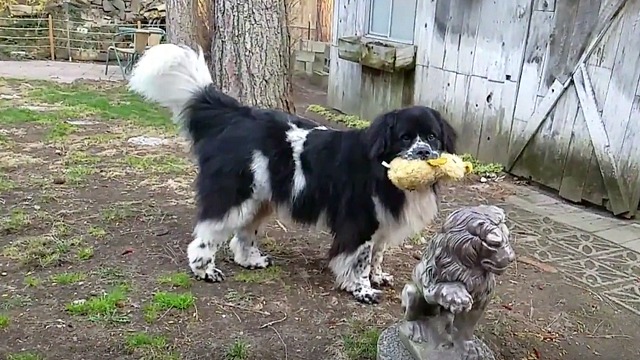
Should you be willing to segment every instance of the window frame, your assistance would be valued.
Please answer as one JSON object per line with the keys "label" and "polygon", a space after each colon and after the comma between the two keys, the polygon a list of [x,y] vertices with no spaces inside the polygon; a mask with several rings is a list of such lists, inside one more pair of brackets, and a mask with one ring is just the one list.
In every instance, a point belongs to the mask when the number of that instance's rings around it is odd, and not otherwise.
{"label": "window frame", "polygon": [[422,0],[416,0],[415,4],[413,22],[413,28],[414,32],[411,40],[405,40],[391,37],[391,33],[393,13],[394,6],[397,0],[390,0],[390,6],[388,14],[387,29],[387,34],[383,34],[377,33],[371,31],[372,26],[373,10],[372,12],[373,4],[373,0],[366,0],[366,17],[367,21],[366,30],[366,37],[397,43],[410,45],[414,45],[415,41],[415,26],[417,18],[417,12],[418,2]]}

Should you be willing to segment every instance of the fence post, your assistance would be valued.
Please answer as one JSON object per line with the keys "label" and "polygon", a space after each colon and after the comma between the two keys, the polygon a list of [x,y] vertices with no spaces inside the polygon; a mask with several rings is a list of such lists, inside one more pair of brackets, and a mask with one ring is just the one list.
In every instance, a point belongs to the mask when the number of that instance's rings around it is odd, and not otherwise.
{"label": "fence post", "polygon": [[70,36],[70,25],[69,4],[69,0],[63,0],[65,16],[66,28],[67,43],[68,59],[71,63],[72,57],[70,41],[71,41]]}
{"label": "fence post", "polygon": [[50,52],[51,60],[54,61],[55,59],[55,49],[54,38],[53,23],[52,16],[50,13],[48,16],[48,24],[49,38]]}

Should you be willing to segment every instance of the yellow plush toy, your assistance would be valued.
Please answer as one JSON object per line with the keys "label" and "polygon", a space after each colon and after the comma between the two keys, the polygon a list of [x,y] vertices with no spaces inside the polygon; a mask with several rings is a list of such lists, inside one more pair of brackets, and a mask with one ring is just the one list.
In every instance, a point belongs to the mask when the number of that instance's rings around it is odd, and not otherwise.
{"label": "yellow plush toy", "polygon": [[441,179],[459,180],[469,173],[473,171],[472,163],[463,161],[459,156],[453,154],[443,153],[439,158],[428,160],[409,160],[398,157],[394,159],[389,163],[382,163],[388,170],[387,175],[391,182],[397,187],[404,190],[415,190],[427,187]]}

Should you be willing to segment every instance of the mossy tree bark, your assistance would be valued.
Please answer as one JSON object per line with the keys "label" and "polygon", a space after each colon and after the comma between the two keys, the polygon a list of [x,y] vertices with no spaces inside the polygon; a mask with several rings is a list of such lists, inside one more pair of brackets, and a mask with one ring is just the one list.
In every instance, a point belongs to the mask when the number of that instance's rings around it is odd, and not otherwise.
{"label": "mossy tree bark", "polygon": [[334,0],[317,0],[316,5],[316,10],[317,14],[316,19],[316,24],[317,40],[323,42],[330,42],[332,34],[332,18],[333,14]]}
{"label": "mossy tree bark", "polygon": [[197,4],[197,0],[166,0],[166,12],[167,38],[168,42],[175,44],[183,44],[191,47],[195,49],[197,44],[197,32],[195,12],[195,7]]}
{"label": "mossy tree bark", "polygon": [[290,70],[290,39],[287,25],[286,0],[212,0],[211,49],[211,69],[215,85],[224,92],[236,98],[245,104],[294,112],[295,108],[292,99],[292,88]]}

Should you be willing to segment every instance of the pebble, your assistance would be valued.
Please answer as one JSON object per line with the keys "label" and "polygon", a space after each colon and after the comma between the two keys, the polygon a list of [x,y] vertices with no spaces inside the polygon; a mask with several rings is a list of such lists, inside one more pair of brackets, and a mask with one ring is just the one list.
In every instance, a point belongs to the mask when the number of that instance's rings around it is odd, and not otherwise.
{"label": "pebble", "polygon": [[1,272],[0,275],[2,276],[6,276],[9,274],[6,272]]}
{"label": "pebble", "polygon": [[168,143],[168,140],[161,138],[156,137],[140,136],[136,136],[138,137],[133,137],[128,139],[127,142],[134,145],[141,146],[157,146],[164,145]]}

